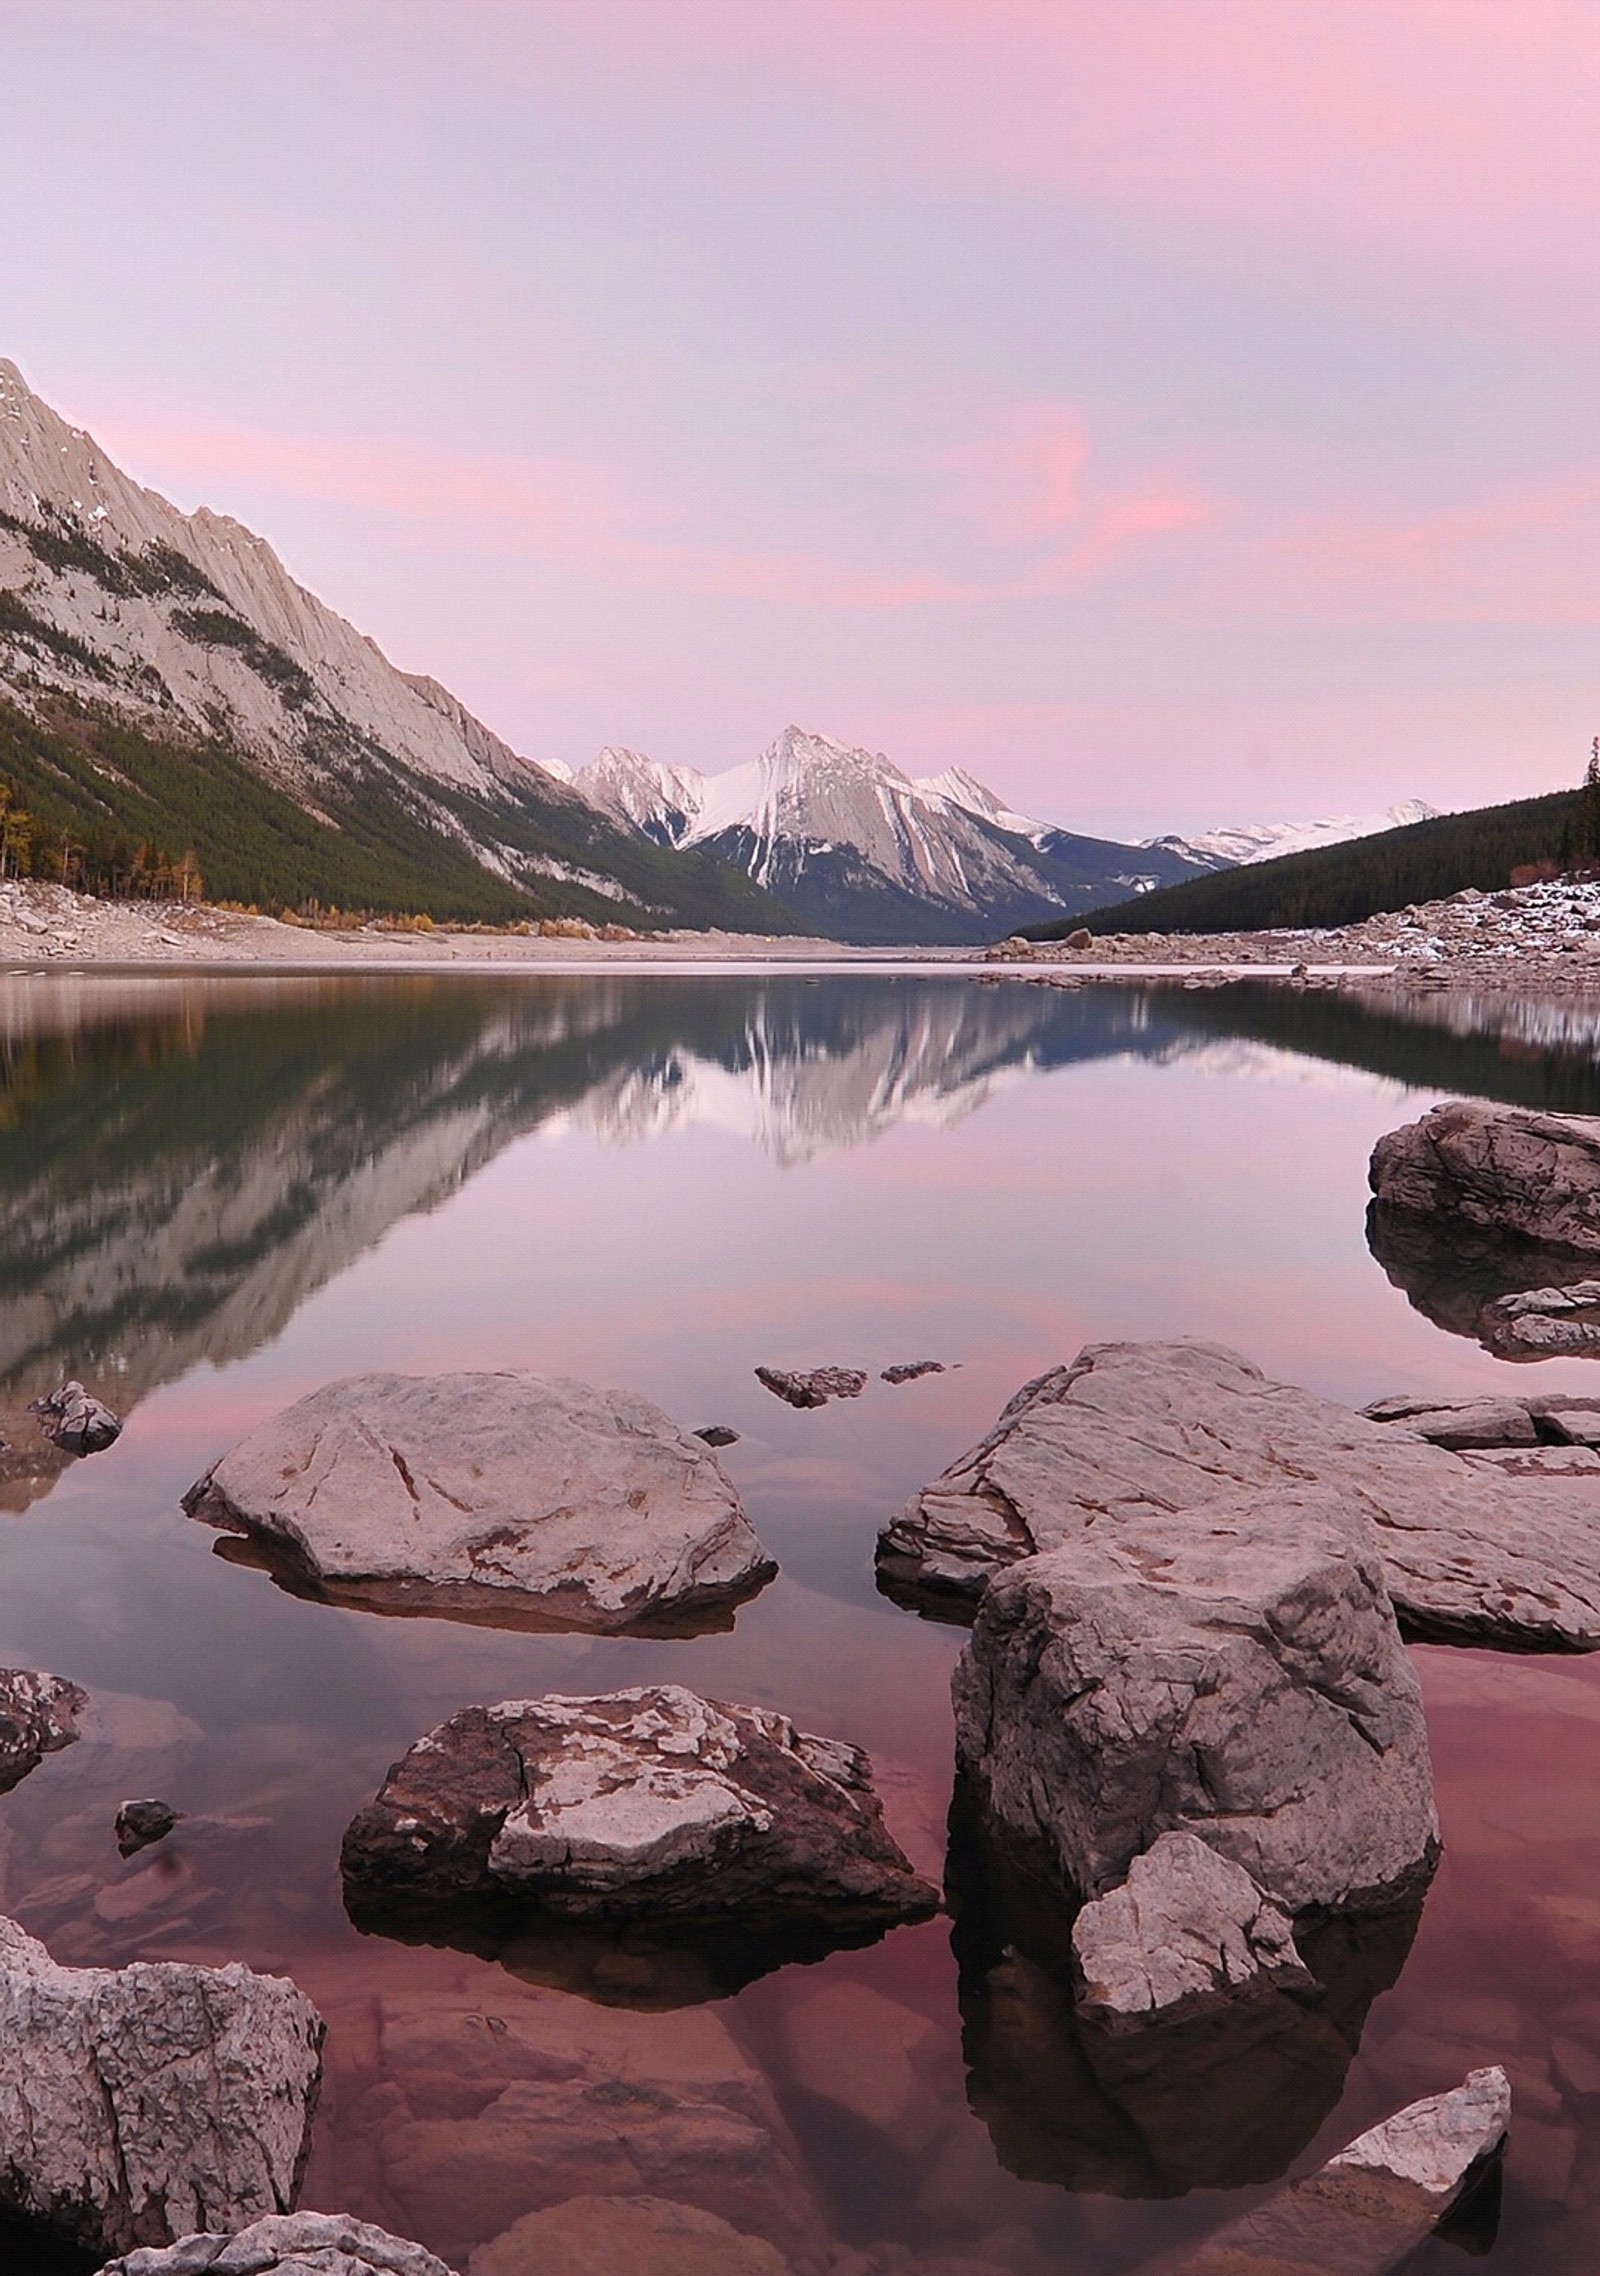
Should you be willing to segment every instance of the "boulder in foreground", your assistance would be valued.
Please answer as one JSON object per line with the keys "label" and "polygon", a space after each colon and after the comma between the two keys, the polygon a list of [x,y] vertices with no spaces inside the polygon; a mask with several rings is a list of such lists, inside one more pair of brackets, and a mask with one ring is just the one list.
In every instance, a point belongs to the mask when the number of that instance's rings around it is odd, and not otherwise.
{"label": "boulder in foreground", "polygon": [[568,1921],[642,1921],[657,1931],[812,1929],[826,1944],[859,1941],[937,1910],[939,1894],[916,1875],[885,1829],[866,1756],[851,1744],[797,1732],[786,1717],[767,1709],[706,1701],[676,1685],[663,1685],[590,1698],[549,1697],[464,1710],[424,1738],[392,1769],[378,1797],[348,1828],[341,1853],[348,1901],[358,1913],[377,1895],[431,1902],[499,1897]]}
{"label": "boulder in foreground", "polygon": [[99,2276],[454,2276],[445,2263],[421,2247],[349,2216],[309,2212],[263,2218],[235,2235],[208,2233],[190,2235],[165,2248],[144,2248],[106,2265]]}
{"label": "boulder in foreground", "polygon": [[1290,1917],[1387,1910],[1427,1883],[1439,1845],[1420,1686],[1395,1624],[1373,1528],[1328,1492],[1269,1490],[1188,1511],[1129,1510],[1062,1547],[1001,1573],[989,1584],[954,1679],[957,1757],[993,1838],[1021,1864],[1078,1901],[1106,1897],[1163,1833],[1189,1834],[1243,1870],[1262,1897]]}
{"label": "boulder in foreground", "polygon": [[1461,2087],[1414,2103],[1358,2138],[1315,2172],[1256,2207],[1171,2265],[1173,2276],[1295,2276],[1314,2270],[1318,2276],[1384,2276],[1403,2262],[1484,2177],[1506,2143],[1512,2098],[1504,2070],[1492,2067],[1471,2072]]}
{"label": "boulder in foreground", "polygon": [[1305,1390],[1273,1381],[1236,1352],[1201,1342],[1097,1344],[1021,1389],[989,1435],[910,1502],[879,1538],[879,1585],[898,1600],[967,1617],[993,1576],[1029,1557],[1156,1526],[1165,1540],[1254,1498],[1258,1522],[1270,1499],[1316,1489],[1373,1522],[1390,1596],[1409,1635],[1428,1640],[1524,1649],[1593,1649],[1600,1645],[1600,1535],[1589,1504],[1567,1481],[1497,1475],[1472,1456],[1428,1443],[1400,1424],[1378,1423]]}
{"label": "boulder in foreground", "polygon": [[617,1632],[643,1626],[679,1631],[715,1622],[776,1572],[743,1514],[737,1494],[707,1445],[642,1398],[564,1378],[520,1372],[419,1377],[377,1373],[329,1384],[259,1427],[192,1488],[183,1506],[202,1522],[246,1535],[287,1587],[384,1612],[441,1614],[496,1624]]}
{"label": "boulder in foreground", "polygon": [[0,2203],[85,2252],[122,2253],[212,2229],[234,2231],[263,2216],[291,2210],[304,2164],[321,2071],[322,2021],[294,1984],[234,1964],[219,1970],[179,1963],[135,1963],[117,1970],[64,1968],[14,1922],[0,1919]]}
{"label": "boulder in foreground", "polygon": [[88,1706],[87,1694],[75,1684],[57,1676],[26,1670],[0,1669],[0,1793],[9,1791],[38,1766],[44,1755],[70,1745],[79,1737],[78,1720]]}
{"label": "boulder in foreground", "polygon": [[713,2213],[650,2195],[602,2197],[585,2194],[524,2216],[502,2235],[477,2248],[468,2265],[468,2276],[590,2276],[601,2269],[628,2276],[790,2276],[791,2262],[767,2239],[742,2233]]}
{"label": "boulder in foreground", "polygon": [[1473,1101],[1451,1101],[1378,1140],[1368,1169],[1371,1187],[1380,1206],[1413,1216],[1457,1219],[1467,1226],[1506,1232],[1542,1246],[1582,1255],[1600,1255],[1600,1119],[1534,1112]]}

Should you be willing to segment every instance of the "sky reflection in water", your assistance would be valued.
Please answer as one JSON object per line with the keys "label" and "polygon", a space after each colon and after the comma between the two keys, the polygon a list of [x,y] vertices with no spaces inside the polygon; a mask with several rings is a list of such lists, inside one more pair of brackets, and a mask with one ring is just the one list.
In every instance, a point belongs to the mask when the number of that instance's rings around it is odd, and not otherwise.
{"label": "sky reflection in water", "polygon": [[[1409,1956],[1355,1971],[1345,2044],[1290,2049],[1270,2142],[1249,2150],[1272,2056],[1243,2051],[1202,2102],[1217,2143],[1194,2140],[1197,2103],[1108,2114],[1087,2087],[1049,1979],[993,1952],[952,1957],[948,1922],[761,1979],[730,2001],[638,2013],[555,1992],[549,1953],[493,1961],[357,1936],[339,1902],[339,1833],[414,1737],[466,1702],[665,1678],[773,1706],[872,1749],[895,1828],[925,1871],[941,1868],[950,1772],[948,1675],[961,1635],[893,1609],[872,1586],[877,1525],[985,1427],[1021,1381],[1094,1339],[1191,1333],[1230,1341],[1275,1373],[1342,1398],[1504,1386],[1507,1369],[1411,1307],[1367,1252],[1365,1163],[1373,1138],[1451,1090],[1595,1111],[1597,1040],[1580,1014],[1428,1002],[1414,1015],[1281,989],[1048,991],[1023,982],[785,975],[765,981],[675,977],[329,982],[11,980],[0,983],[0,1426],[64,1373],[80,1374],[131,1418],[112,1455],[64,1470],[29,1453],[0,1458],[0,1659],[70,1674],[97,1694],[101,1729],[0,1802],[3,1905],[74,1963],[188,1954],[292,1969],[330,2017],[329,2077],[306,2200],[376,2217],[455,2259],[543,2203],[641,2189],[702,2204],[809,2266],[834,2242],[893,2241],[1023,2276],[1133,2268],[1235,2200],[1149,2193],[1301,2162],[1482,2059],[1510,2059],[1518,2110],[1498,2266],[1588,2267],[1600,2227],[1599,1668],[1430,1650],[1422,1658],[1448,1851]],[[537,1367],[635,1387],[690,1427],[725,1422],[743,1434],[723,1458],[783,1574],[724,1634],[671,1642],[512,1634],[312,1606],[225,1562],[175,1505],[204,1465],[267,1413],[342,1372]],[[755,1384],[753,1367],[834,1361],[873,1371],[862,1400],[795,1414]],[[118,1800],[160,1791],[192,1814],[172,1843],[121,1866],[109,1825]],[[1540,1389],[1600,1389],[1582,1362],[1540,1367]],[[891,1389],[879,1369],[927,1356],[952,1371]]]}

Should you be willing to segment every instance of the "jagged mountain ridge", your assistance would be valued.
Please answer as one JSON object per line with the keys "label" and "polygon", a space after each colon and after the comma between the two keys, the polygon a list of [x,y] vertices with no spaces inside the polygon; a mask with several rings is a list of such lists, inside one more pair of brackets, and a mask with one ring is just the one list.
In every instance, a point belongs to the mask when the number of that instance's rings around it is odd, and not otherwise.
{"label": "jagged mountain ridge", "polygon": [[[426,891],[477,914],[577,912],[645,922],[740,923],[767,931],[794,929],[785,911],[713,863],[642,846],[550,771],[519,755],[435,679],[398,670],[370,639],[290,577],[270,546],[238,522],[204,508],[190,516],[125,475],[84,431],[70,426],[29,389],[15,364],[0,360],[0,697],[40,728],[69,722],[78,741],[99,742],[91,781],[56,763],[57,783],[43,785],[83,829],[128,823],[119,787],[138,757],[105,748],[106,733],[131,730],[167,750],[208,751],[244,765],[301,816],[380,848],[393,871],[400,904],[427,907]],[[37,799],[52,760],[36,751],[30,798]]]}
{"label": "jagged mountain ridge", "polygon": [[736,866],[824,932],[859,941],[976,942],[1023,922],[1089,908],[1153,885],[1181,882],[1206,867],[1178,854],[1092,838],[1019,815],[961,770],[914,780],[884,757],[790,725],[758,760],[716,775],[665,766],[636,752],[610,749],[574,777],[575,786],[617,820],[662,844],[704,848]]}

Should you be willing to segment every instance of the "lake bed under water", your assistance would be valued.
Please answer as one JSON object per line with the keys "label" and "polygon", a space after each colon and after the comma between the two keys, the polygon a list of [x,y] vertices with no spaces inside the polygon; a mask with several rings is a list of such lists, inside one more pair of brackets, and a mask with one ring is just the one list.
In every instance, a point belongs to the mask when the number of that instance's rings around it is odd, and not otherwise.
{"label": "lake bed under water", "polygon": [[[1539,1005],[1377,1004],[1269,987],[1050,989],[1015,978],[774,975],[314,980],[0,979],[0,1423],[73,1374],[128,1417],[113,1451],[77,1465],[0,1454],[0,1662],[69,1675],[95,1697],[92,1732],[0,1800],[0,1905],[71,1965],[178,1956],[292,1972],[328,2018],[327,2078],[303,2202],[377,2220],[458,2266],[524,2215],[576,2199],[644,2194],[708,2209],[807,2272],[856,2247],[866,2269],[1102,2276],[1149,2263],[1404,2102],[1502,2060],[1515,2082],[1512,2143],[1495,2267],[1587,2270],[1600,2246],[1600,1662],[1419,1648],[1446,1849],[1409,1950],[1375,1955],[1337,2030],[1299,2051],[1266,2100],[1240,2054],[1236,2097],[1111,2125],[1084,2090],[1057,1986],[1005,1948],[954,1950],[947,1918],[681,2006],[580,1997],[537,1947],[494,1959],[359,1934],[340,1901],[339,1836],[406,1746],[462,1705],[670,1679],[868,1747],[893,1829],[922,1871],[943,1875],[951,1785],[950,1673],[963,1633],[891,1605],[873,1585],[875,1535],[904,1500],[984,1431],[1020,1384],[1094,1340],[1195,1335],[1232,1344],[1272,1374],[1357,1404],[1391,1391],[1600,1390],[1600,1371],[1571,1360],[1512,1371],[1408,1301],[1368,1250],[1366,1160],[1378,1135],[1452,1093],[1600,1110],[1600,1022]],[[533,1634],[303,1602],[231,1558],[177,1506],[184,1489],[255,1423],[347,1373],[528,1367],[639,1390],[684,1425],[738,1430],[722,1459],[781,1575],[721,1632],[676,1641]],[[864,1397],[796,1413],[757,1384],[753,1369],[829,1362],[870,1370]],[[121,1863],[110,1830],[120,1800],[159,1793],[189,1814],[166,1844]],[[927,1357],[947,1371],[889,1387],[882,1368]],[[1456,2247],[1431,2242],[1416,2266],[1456,2266]]]}

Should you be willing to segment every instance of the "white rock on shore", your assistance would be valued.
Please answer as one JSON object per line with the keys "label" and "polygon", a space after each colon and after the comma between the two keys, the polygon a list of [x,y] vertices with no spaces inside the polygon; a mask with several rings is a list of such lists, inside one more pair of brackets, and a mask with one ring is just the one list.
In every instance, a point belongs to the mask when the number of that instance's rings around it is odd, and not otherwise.
{"label": "white rock on shore", "polygon": [[190,2235],[167,2247],[144,2247],[105,2265],[98,2276],[455,2276],[446,2264],[420,2246],[346,2215],[309,2213],[265,2217],[235,2234],[203,2233]]}

